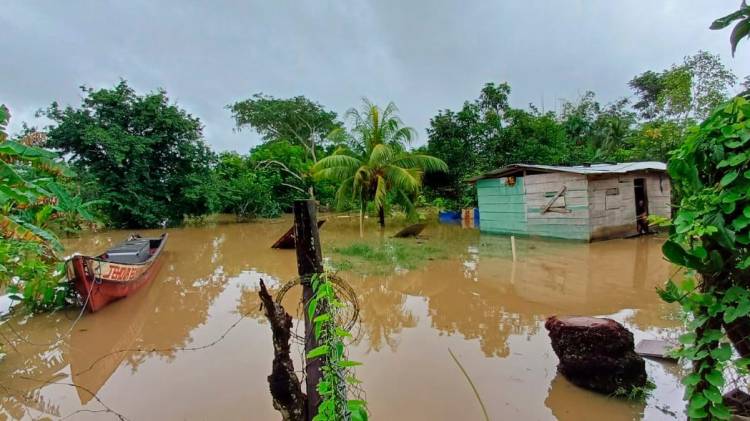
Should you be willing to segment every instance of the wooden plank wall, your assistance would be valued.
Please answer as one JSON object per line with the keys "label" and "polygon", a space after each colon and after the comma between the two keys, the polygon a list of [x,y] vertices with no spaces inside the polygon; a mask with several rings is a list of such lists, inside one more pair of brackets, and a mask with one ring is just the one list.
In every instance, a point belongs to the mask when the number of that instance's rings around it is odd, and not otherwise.
{"label": "wooden plank wall", "polygon": [[644,176],[646,179],[646,188],[648,200],[649,212],[650,215],[656,215],[666,217],[671,217],[671,183],[669,177],[665,174],[658,174],[650,173]]}
{"label": "wooden plank wall", "polygon": [[480,213],[480,230],[486,232],[520,234],[525,234],[527,229],[524,194],[524,177],[516,177],[515,185],[511,186],[507,185],[507,178],[497,178],[478,180],[476,184]]}
{"label": "wooden plank wall", "polygon": [[[624,237],[637,234],[634,188],[634,179],[644,177],[649,208],[649,214],[670,217],[671,184],[666,174],[654,173],[632,173],[634,174],[603,176],[590,176],[589,181],[589,197],[591,217],[591,239],[596,240]],[[607,191],[614,188],[618,189],[618,195],[607,195]]]}
{"label": "wooden plank wall", "polygon": [[[591,236],[591,240],[599,240],[629,236],[637,234],[634,192],[633,182],[634,176],[629,174],[626,175],[611,175],[589,176],[589,192]],[[617,194],[610,194],[616,190]]]}
{"label": "wooden plank wall", "polygon": [[[526,176],[526,215],[529,234],[570,239],[589,240],[589,229],[588,182],[585,176],[577,174],[563,173],[532,174]],[[544,207],[564,185],[566,190],[563,196],[556,200],[553,206],[562,206],[571,212],[566,213],[552,212],[541,213]]]}

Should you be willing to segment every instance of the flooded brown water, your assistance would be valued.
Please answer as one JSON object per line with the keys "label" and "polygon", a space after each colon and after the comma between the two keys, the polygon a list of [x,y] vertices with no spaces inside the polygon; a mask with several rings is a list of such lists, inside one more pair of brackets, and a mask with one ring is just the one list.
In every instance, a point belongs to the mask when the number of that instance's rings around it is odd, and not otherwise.
{"label": "flooded brown water", "polygon": [[[492,420],[653,420],[683,418],[679,369],[673,365],[647,360],[648,374],[657,387],[644,404],[608,398],[575,387],[555,372],[557,362],[542,324],[552,314],[607,315],[625,324],[638,339],[676,336],[679,309],[662,303],[653,290],[670,275],[671,267],[660,258],[661,239],[650,237],[588,244],[538,239],[517,239],[518,262],[512,262],[508,237],[480,235],[476,230],[444,225],[427,226],[424,240],[392,240],[368,226],[366,243],[385,251],[366,260],[346,250],[353,243],[359,243],[357,220],[331,217],[321,232],[324,254],[358,293],[362,317],[354,332],[358,340],[350,346],[351,358],[365,363],[358,369],[373,420],[483,420],[481,409],[472,389],[448,351],[452,351],[472,379]],[[154,283],[136,295],[85,317],[67,334],[78,313],[76,309],[30,318],[17,313],[0,328],[0,334],[14,342],[0,368],[0,419],[117,419],[117,413],[130,420],[275,420],[281,418],[273,408],[266,381],[272,361],[271,333],[259,309],[257,289],[260,278],[276,288],[297,275],[294,250],[270,250],[270,246],[291,224],[290,218],[246,224],[219,224],[170,230],[164,265]],[[123,239],[128,232],[108,231],[65,242],[68,252],[93,253]],[[298,311],[292,294],[285,301],[288,312]],[[395,224],[385,234],[401,228]]]}

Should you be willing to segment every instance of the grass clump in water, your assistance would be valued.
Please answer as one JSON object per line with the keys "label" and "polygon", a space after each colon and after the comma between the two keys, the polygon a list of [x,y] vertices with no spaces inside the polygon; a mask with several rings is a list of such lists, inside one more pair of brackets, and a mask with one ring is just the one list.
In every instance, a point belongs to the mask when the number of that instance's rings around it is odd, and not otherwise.
{"label": "grass clump in water", "polygon": [[441,254],[441,250],[435,247],[410,241],[398,240],[388,240],[375,246],[364,242],[358,242],[342,247],[335,247],[333,250],[335,254],[345,256],[358,263],[367,263],[363,270],[373,269],[377,272],[383,273],[395,270],[414,269]]}

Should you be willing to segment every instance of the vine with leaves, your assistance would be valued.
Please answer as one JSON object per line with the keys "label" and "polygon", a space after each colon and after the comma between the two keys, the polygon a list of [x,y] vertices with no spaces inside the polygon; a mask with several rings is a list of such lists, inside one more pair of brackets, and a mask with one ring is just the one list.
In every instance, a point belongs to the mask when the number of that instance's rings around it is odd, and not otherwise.
{"label": "vine with leaves", "polygon": [[360,399],[350,399],[350,389],[357,386],[361,383],[353,373],[353,368],[362,364],[347,358],[344,342],[347,338],[351,338],[351,334],[337,323],[337,313],[346,306],[337,298],[334,283],[330,281],[330,273],[314,274],[311,281],[314,294],[307,306],[308,316],[313,322],[315,338],[319,341],[320,345],[308,352],[306,359],[323,358],[322,376],[317,386],[318,392],[322,398],[317,414],[312,420],[317,421],[366,421],[368,417],[365,401]]}
{"label": "vine with leaves", "polygon": [[[686,313],[689,332],[679,338],[681,345],[674,353],[678,357],[692,362],[692,372],[682,380],[686,388],[687,412],[690,419],[728,419],[732,417],[721,392],[727,383],[725,374],[729,369],[746,376],[750,359],[746,332],[750,332],[750,226],[750,101],[738,96],[724,104],[699,126],[692,130],[682,147],[675,151],[669,161],[668,170],[677,194],[682,198],[672,221],[669,238],[663,246],[664,255],[670,261],[687,269],[681,281],[669,280],[660,294],[666,302],[679,302]],[[732,343],[741,357],[734,358]]]}

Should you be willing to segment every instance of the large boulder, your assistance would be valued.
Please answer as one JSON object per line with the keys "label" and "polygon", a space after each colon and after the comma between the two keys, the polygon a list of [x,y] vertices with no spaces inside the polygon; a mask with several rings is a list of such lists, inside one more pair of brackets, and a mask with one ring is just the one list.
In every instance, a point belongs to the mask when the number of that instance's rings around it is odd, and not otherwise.
{"label": "large boulder", "polygon": [[647,376],[645,369],[645,362],[634,350],[634,341],[632,333],[616,321],[606,318],[582,317],[561,317],[553,316],[547,319],[545,326],[549,333],[553,349],[560,360],[558,370],[571,382],[581,387],[607,394],[630,392],[633,388],[646,386]]}

